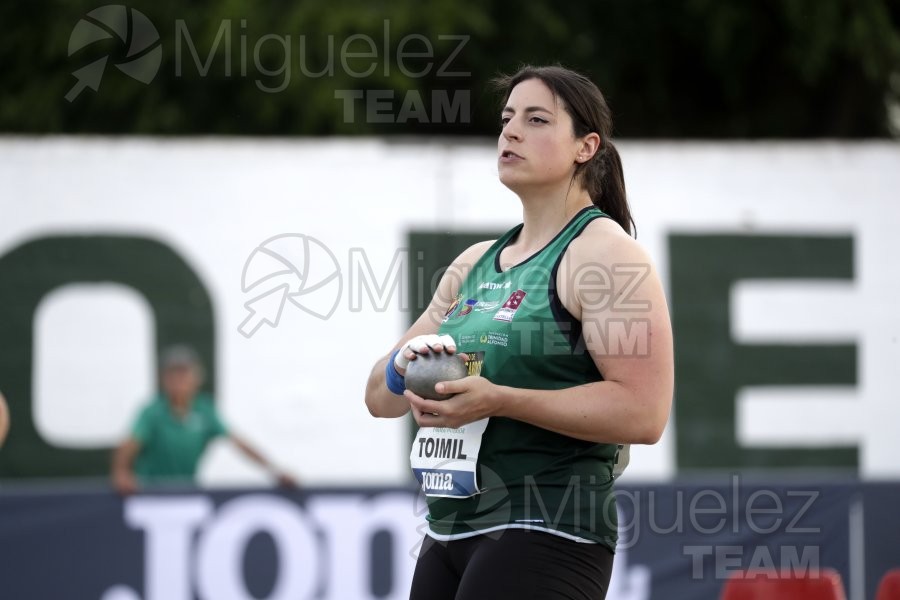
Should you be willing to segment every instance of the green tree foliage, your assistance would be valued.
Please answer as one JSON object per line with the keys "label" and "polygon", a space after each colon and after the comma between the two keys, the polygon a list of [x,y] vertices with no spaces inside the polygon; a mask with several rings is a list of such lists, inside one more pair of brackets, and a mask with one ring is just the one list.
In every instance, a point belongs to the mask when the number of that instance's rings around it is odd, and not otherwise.
{"label": "green tree foliage", "polygon": [[[300,135],[406,134],[493,135],[497,130],[498,100],[488,85],[491,78],[525,63],[560,63],[587,72],[605,92],[614,111],[618,136],[718,138],[882,137],[891,135],[890,106],[900,106],[900,4],[894,0],[690,0],[603,0],[581,3],[454,0],[378,2],[351,0],[249,3],[244,0],[136,1],[126,4],[146,15],[159,33],[163,62],[148,85],[113,67],[128,60],[129,41],[110,36],[68,53],[69,38],[77,22],[103,3],[70,0],[3,3],[0,14],[6,26],[0,45],[0,131],[40,133]],[[99,90],[84,89],[70,102],[64,98],[79,83],[72,72],[108,55]]]}

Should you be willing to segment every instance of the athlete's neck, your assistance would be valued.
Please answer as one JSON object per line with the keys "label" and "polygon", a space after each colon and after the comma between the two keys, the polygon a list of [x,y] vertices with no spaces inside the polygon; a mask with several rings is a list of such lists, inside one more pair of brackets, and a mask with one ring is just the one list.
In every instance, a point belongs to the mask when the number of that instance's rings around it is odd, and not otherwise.
{"label": "athlete's neck", "polygon": [[524,253],[536,252],[545,246],[560,232],[579,211],[593,205],[589,196],[580,186],[574,185],[565,194],[565,190],[559,195],[538,194],[520,195],[523,207],[523,227],[515,241],[515,245]]}

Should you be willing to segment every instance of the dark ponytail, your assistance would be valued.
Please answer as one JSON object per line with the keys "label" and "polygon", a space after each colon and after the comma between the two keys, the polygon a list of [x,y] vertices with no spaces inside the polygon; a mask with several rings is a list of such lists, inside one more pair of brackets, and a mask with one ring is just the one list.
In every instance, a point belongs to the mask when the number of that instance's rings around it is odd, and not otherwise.
{"label": "dark ponytail", "polygon": [[560,66],[523,66],[513,75],[500,77],[494,80],[495,87],[503,93],[505,102],[516,85],[530,79],[539,79],[560,99],[572,119],[575,138],[594,132],[600,136],[600,146],[591,160],[576,165],[575,174],[595,205],[614,220],[631,236],[636,230],[627,200],[621,159],[611,139],[612,125],[611,112],[602,93],[592,81],[580,74]]}
{"label": "dark ponytail", "polygon": [[606,139],[601,142],[603,145],[591,160],[576,166],[576,177],[581,177],[583,185],[589,194],[594,205],[618,223],[629,235],[635,235],[636,229],[627,200],[622,163],[618,152],[611,140]]}

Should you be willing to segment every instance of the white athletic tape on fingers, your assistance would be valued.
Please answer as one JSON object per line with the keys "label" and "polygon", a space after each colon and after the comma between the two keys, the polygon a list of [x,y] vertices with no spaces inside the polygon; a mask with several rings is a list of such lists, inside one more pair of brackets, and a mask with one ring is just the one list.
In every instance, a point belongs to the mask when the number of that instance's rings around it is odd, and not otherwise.
{"label": "white athletic tape on fingers", "polygon": [[456,349],[456,344],[455,340],[451,336],[447,334],[442,335],[438,336],[440,343],[446,348],[451,348]]}
{"label": "white athletic tape on fingers", "polygon": [[410,361],[404,354],[407,348],[408,347],[403,347],[400,351],[395,354],[394,359],[394,365],[398,372],[403,371],[404,373]]}
{"label": "white athletic tape on fingers", "polygon": [[452,348],[455,352],[456,346],[455,340],[448,334],[439,335],[435,334],[425,334],[413,338],[408,341],[401,352],[397,353],[394,359],[395,367],[405,371],[410,361],[405,355],[405,351],[408,349],[417,354],[422,354],[432,350],[436,344],[440,344],[445,348]]}
{"label": "white athletic tape on fingers", "polygon": [[407,345],[413,351],[420,354],[425,353],[429,351],[433,351],[434,347],[439,344],[445,347],[451,347],[455,348],[456,344],[451,335],[424,334],[411,339]]}
{"label": "white athletic tape on fingers", "polygon": [[419,354],[427,350],[427,340],[431,337],[438,337],[431,334],[417,336],[409,340],[403,347],[401,351],[395,357],[394,361],[397,368],[405,370],[408,366],[410,359],[405,356],[407,350],[409,350],[416,354]]}

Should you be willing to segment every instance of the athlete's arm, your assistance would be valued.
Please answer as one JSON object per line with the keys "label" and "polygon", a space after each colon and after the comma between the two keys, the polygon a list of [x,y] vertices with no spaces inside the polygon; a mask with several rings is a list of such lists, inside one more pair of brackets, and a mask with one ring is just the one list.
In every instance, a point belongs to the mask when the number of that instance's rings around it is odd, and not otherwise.
{"label": "athlete's arm", "polygon": [[136,492],[139,486],[133,471],[133,463],[140,451],[141,445],[139,441],[133,437],[130,437],[115,449],[112,458],[111,475],[113,487],[120,493],[125,494],[130,494]]}
{"label": "athlete's arm", "polygon": [[387,364],[395,350],[404,346],[408,341],[417,336],[437,333],[446,312],[459,290],[462,282],[470,270],[491,245],[493,241],[485,241],[473,245],[460,254],[451,264],[442,277],[431,301],[423,313],[394,346],[388,354],[377,361],[368,379],[365,395],[365,402],[371,414],[377,417],[399,417],[405,415],[410,409],[409,401],[403,396],[395,394],[388,389],[385,382],[385,372]]}
{"label": "athlete's arm", "polygon": [[668,419],[674,388],[674,369],[672,331],[662,285],[643,249],[607,219],[595,220],[570,246],[559,269],[558,288],[563,305],[581,322],[587,349],[605,380],[560,390],[534,390],[495,385],[478,376],[440,384],[438,392],[458,394],[449,400],[438,402],[421,399],[407,391],[419,425],[455,427],[489,416],[503,416],[516,419],[575,438],[598,442],[652,444],[659,440]]}

